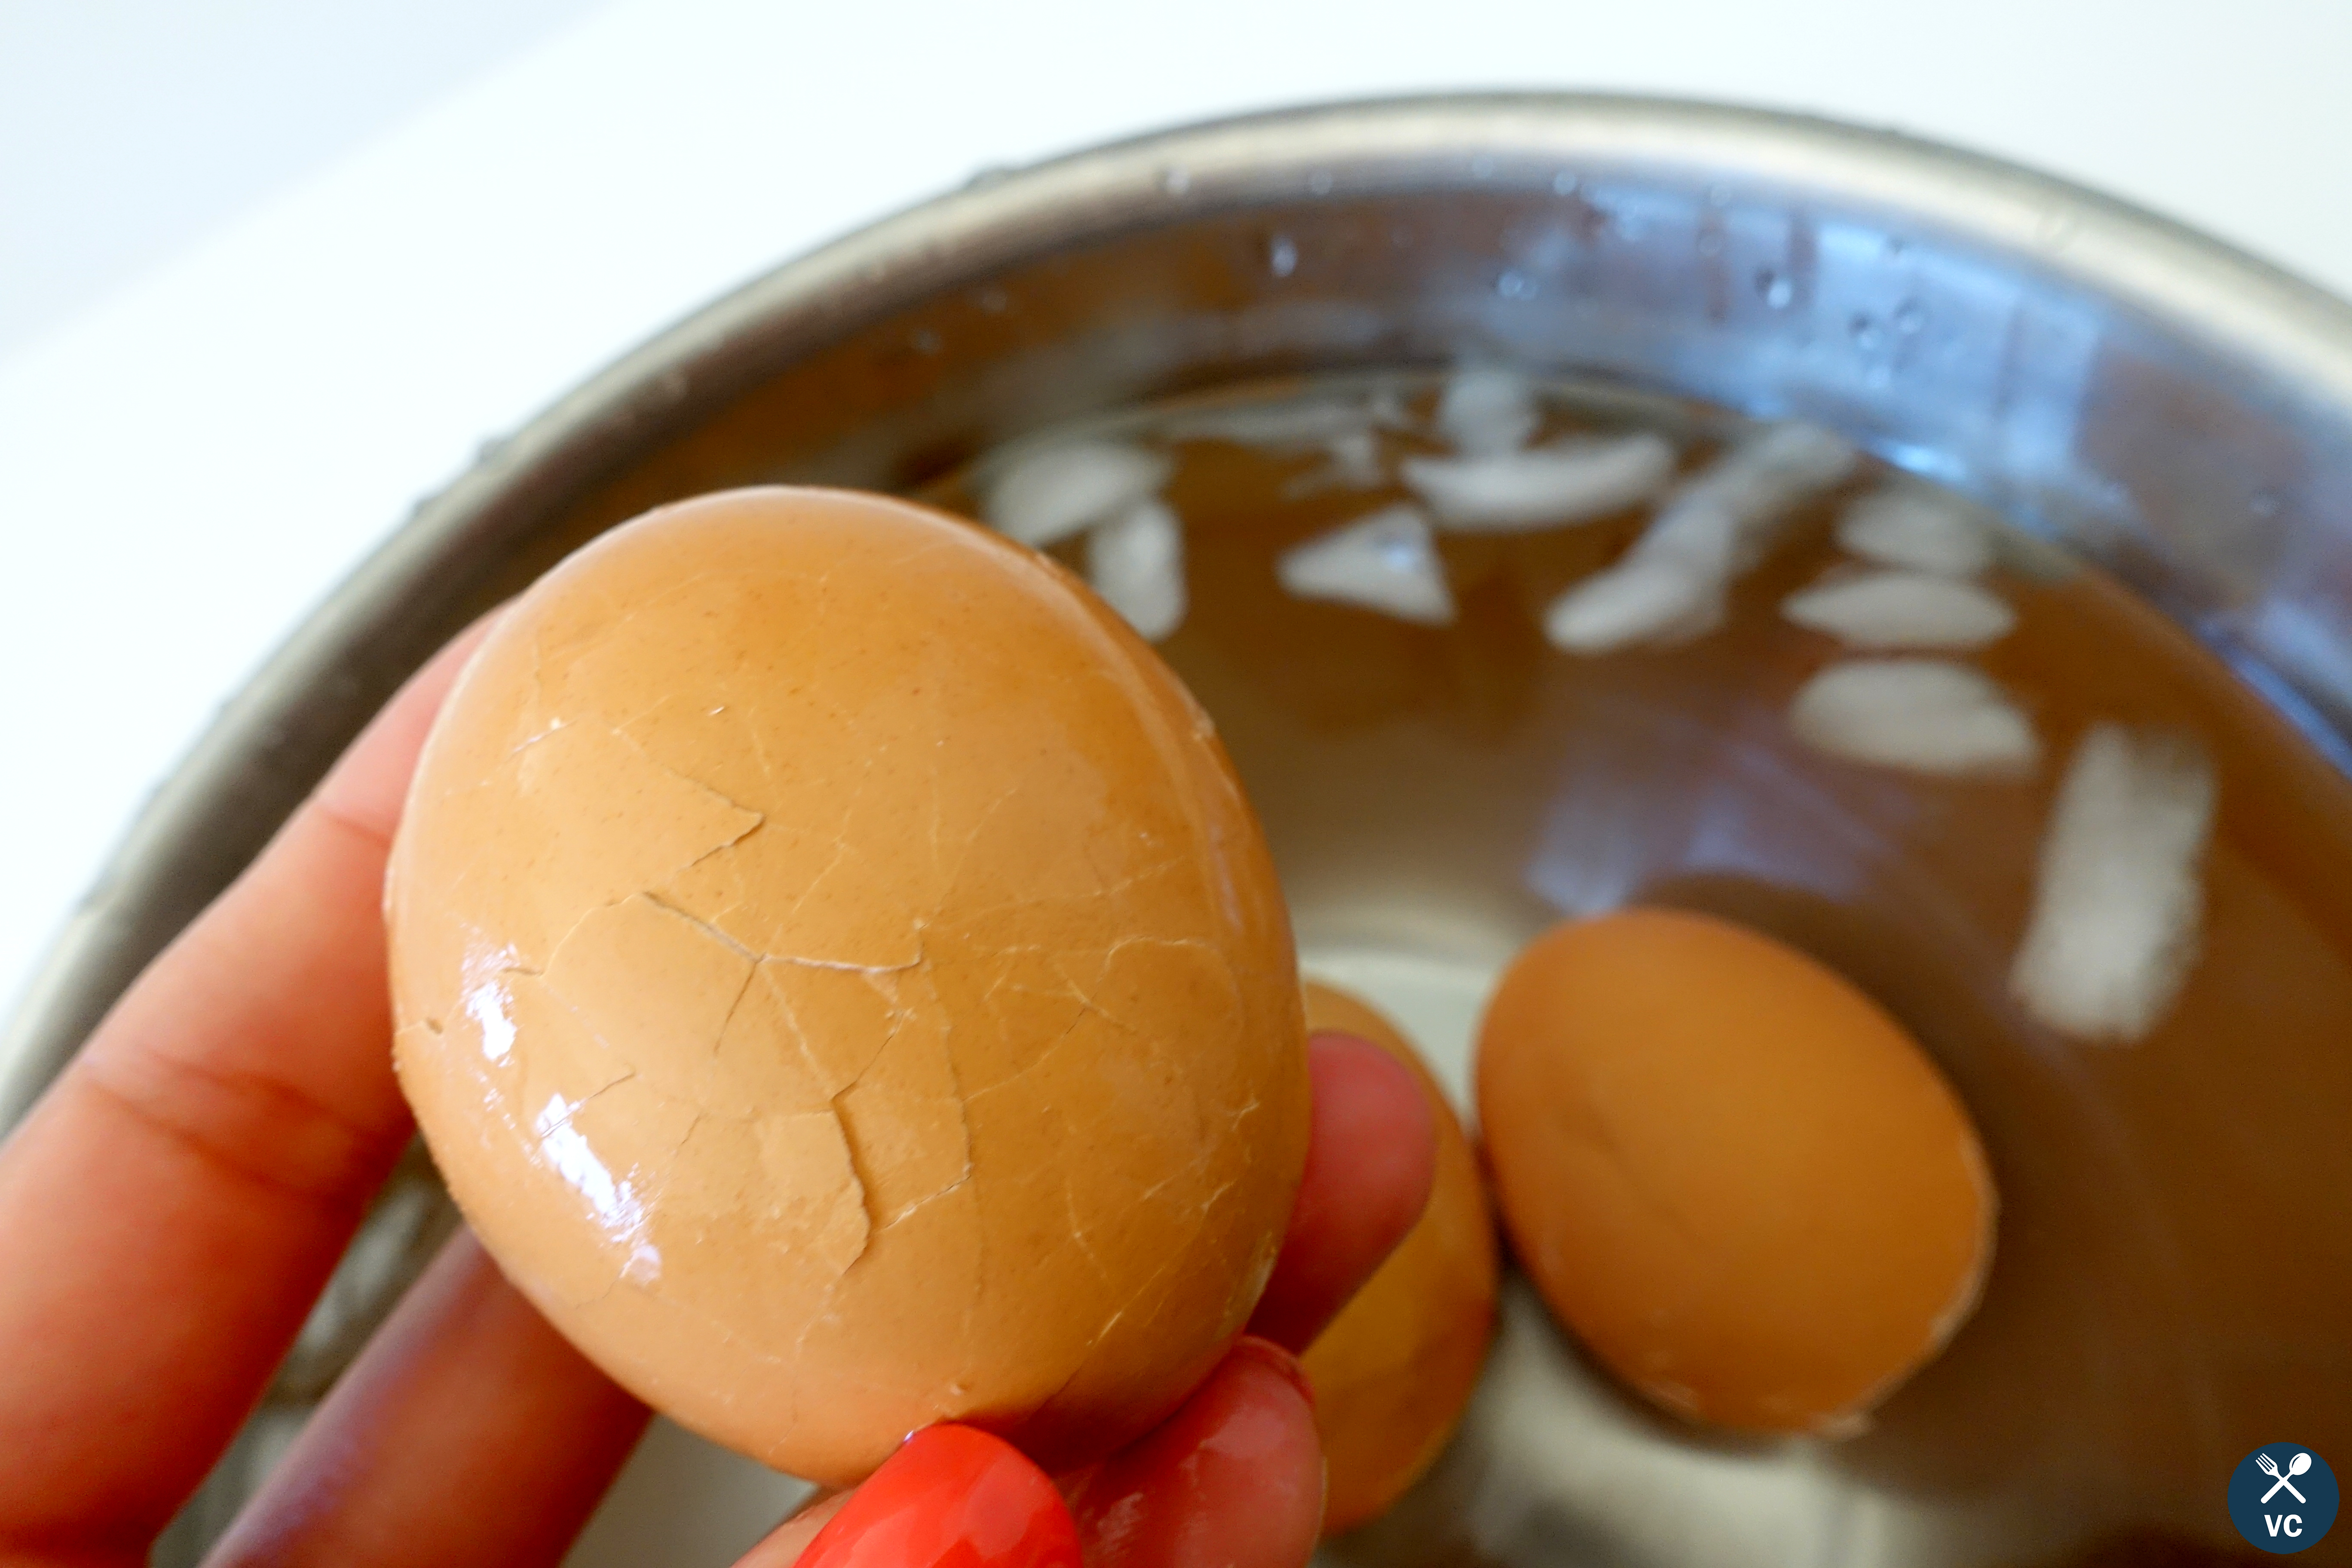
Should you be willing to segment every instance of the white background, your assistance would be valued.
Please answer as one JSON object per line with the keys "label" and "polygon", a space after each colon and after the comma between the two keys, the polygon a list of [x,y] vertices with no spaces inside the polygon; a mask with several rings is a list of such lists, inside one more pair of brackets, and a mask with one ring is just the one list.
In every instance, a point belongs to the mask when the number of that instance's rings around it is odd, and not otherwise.
{"label": "white background", "polygon": [[423,494],[585,374],[712,295],[810,245],[997,164],[1194,117],[1309,99],[1472,86],[1635,89],[1812,110],[1970,144],[2100,185],[2218,232],[2339,290],[2352,292],[2350,5],[2345,0],[1982,0],[1929,7],[1889,0],[1193,1],[1156,10],[1105,0],[804,5],[698,0],[0,0],[0,1000],[10,995],[138,803],[264,653]]}

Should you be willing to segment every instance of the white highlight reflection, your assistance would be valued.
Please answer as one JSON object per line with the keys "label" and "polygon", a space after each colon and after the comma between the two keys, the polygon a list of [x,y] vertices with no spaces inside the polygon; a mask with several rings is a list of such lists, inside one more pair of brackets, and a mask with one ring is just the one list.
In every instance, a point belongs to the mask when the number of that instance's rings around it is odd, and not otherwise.
{"label": "white highlight reflection", "polygon": [[505,987],[493,980],[477,985],[467,993],[463,1006],[480,1030],[482,1053],[494,1064],[504,1064],[511,1054],[516,1034]]}
{"label": "white highlight reflection", "polygon": [[634,1235],[644,1226],[642,1204],[629,1181],[616,1180],[570,1119],[583,1102],[568,1102],[559,1094],[551,1096],[535,1121],[542,1159],[585,1198],[608,1230],[621,1236]]}

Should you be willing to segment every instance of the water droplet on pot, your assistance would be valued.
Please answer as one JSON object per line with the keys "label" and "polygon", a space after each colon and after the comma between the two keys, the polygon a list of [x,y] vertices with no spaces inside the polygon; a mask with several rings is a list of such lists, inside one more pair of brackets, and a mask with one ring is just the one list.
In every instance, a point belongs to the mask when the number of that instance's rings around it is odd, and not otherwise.
{"label": "water droplet on pot", "polygon": [[1580,184],[1578,175],[1570,171],[1560,171],[1554,175],[1551,181],[1551,188],[1555,195],[1565,196],[1574,194]]}
{"label": "water droplet on pot", "polygon": [[1786,309],[1793,302],[1794,286],[1792,280],[1773,268],[1764,267],[1756,273],[1755,283],[1757,292],[1768,307],[1776,310]]}
{"label": "water droplet on pot", "polygon": [[1883,330],[1875,320],[1867,313],[1855,313],[1849,324],[1849,331],[1856,349],[1867,353],[1879,347],[1884,338]]}
{"label": "water droplet on pot", "polygon": [[1287,236],[1276,235],[1270,239],[1267,247],[1267,265],[1272,275],[1279,279],[1294,275],[1298,264],[1299,257],[1296,242]]}
{"label": "water droplet on pot", "polygon": [[1916,299],[1906,299],[1897,305],[1892,318],[1893,323],[1898,332],[1907,335],[1915,335],[1924,330],[1928,321],[1927,311],[1923,304]]}
{"label": "water droplet on pot", "polygon": [[1506,269],[1497,279],[1496,288],[1497,294],[1506,299],[1523,300],[1534,298],[1538,291],[1535,281],[1516,269]]}
{"label": "water droplet on pot", "polygon": [[1318,196],[1328,195],[1333,188],[1334,183],[1333,175],[1326,171],[1317,171],[1310,174],[1307,183],[1311,195]]}
{"label": "water droplet on pot", "polygon": [[1160,184],[1164,193],[1171,196],[1180,196],[1187,193],[1192,185],[1192,176],[1188,169],[1181,166],[1170,166],[1162,171],[1160,177]]}

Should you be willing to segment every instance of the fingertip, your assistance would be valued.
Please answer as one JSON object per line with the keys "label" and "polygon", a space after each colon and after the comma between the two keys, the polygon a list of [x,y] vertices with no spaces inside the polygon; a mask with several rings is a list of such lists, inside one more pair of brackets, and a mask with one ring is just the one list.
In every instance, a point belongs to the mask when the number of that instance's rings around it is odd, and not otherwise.
{"label": "fingertip", "polygon": [[1088,1479],[1073,1502],[1089,1568],[1302,1568],[1320,1536],[1325,1489],[1324,1464],[1309,1386],[1295,1357],[1271,1342],[1244,1336],[1180,1411],[1152,1435],[1106,1463]]}
{"label": "fingertip", "polygon": [[1352,1036],[1325,1031],[1308,1040],[1314,1116],[1306,1168],[1277,1268],[1250,1326],[1252,1331],[1296,1352],[1303,1351],[1408,1233],[1425,1209],[1434,1177],[1435,1122],[1427,1097],[1412,1071],[1375,1044]]}
{"label": "fingertip", "polygon": [[1297,1356],[1273,1342],[1255,1335],[1246,1334],[1236,1341],[1228,1354],[1268,1370],[1287,1384],[1305,1404],[1311,1414],[1317,1402],[1312,1383]]}
{"label": "fingertip", "polygon": [[776,1527],[737,1563],[734,1568],[792,1568],[821,1531],[848,1502],[855,1492],[838,1491],[814,1497]]}

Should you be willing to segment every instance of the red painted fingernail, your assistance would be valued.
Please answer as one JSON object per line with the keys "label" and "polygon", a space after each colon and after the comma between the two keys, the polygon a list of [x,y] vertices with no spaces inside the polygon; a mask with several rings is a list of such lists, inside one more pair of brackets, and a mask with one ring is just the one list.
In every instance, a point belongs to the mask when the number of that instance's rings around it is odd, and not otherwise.
{"label": "red painted fingernail", "polygon": [[1316,1405],[1316,1397],[1311,1380],[1298,1359],[1273,1342],[1253,1335],[1244,1335],[1234,1342],[1232,1352],[1257,1362],[1275,1371],[1294,1386],[1311,1410]]}
{"label": "red painted fingernail", "polygon": [[974,1428],[946,1424],[915,1433],[863,1484],[804,1551],[795,1568],[1083,1568],[1072,1515],[1045,1473],[1008,1443]]}

